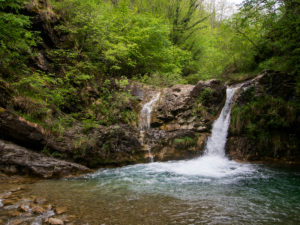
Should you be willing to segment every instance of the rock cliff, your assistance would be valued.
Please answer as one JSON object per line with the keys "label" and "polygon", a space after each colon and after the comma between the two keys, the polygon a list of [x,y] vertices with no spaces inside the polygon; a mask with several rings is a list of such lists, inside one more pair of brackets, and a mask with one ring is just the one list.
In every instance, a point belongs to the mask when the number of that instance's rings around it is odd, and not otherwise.
{"label": "rock cliff", "polygon": [[291,75],[273,71],[266,71],[254,79],[244,83],[240,91],[237,95],[232,111],[232,115],[227,144],[227,154],[233,159],[244,161],[278,161],[282,162],[295,163],[300,161],[299,141],[300,125],[299,109],[297,101],[299,101],[296,90],[295,77]]}

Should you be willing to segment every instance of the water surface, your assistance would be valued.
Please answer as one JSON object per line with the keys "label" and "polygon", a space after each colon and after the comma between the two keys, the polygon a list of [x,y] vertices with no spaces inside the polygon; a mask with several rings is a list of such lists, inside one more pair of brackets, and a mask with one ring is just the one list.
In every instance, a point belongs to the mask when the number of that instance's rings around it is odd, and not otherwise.
{"label": "water surface", "polygon": [[[208,173],[204,172],[197,173],[195,168],[189,175],[184,168],[186,164],[189,168],[195,161],[186,161],[143,164],[114,169],[100,170],[96,173],[75,179],[42,181],[31,186],[32,193],[51,199],[55,204],[67,206],[73,214],[90,224],[300,224],[300,170],[279,169],[267,167],[262,165],[240,164],[232,161],[222,162],[217,166],[205,160],[204,165],[197,164],[199,169],[206,166],[205,171],[212,170]],[[226,170],[224,164],[228,166]]]}

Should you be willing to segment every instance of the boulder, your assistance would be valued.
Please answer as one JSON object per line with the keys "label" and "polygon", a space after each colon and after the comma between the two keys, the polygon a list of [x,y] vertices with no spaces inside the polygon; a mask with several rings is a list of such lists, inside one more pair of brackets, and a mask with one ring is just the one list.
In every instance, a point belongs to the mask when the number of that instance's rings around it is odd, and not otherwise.
{"label": "boulder", "polygon": [[64,224],[63,220],[56,218],[49,218],[47,221],[48,224],[53,225],[63,225]]}
{"label": "boulder", "polygon": [[46,133],[44,129],[38,125],[30,122],[21,117],[20,117],[6,109],[0,108],[0,138],[5,140],[12,141],[23,146],[28,147],[34,149],[43,149],[47,142],[46,137]]}
{"label": "boulder", "polygon": [[[86,173],[91,171],[87,167],[77,164],[44,156],[44,155],[34,152],[20,146],[1,140],[0,141],[0,170],[10,173],[20,173],[33,175],[45,178],[57,177],[61,177],[73,175],[77,175],[82,173]],[[11,169],[13,166],[14,170]]]}
{"label": "boulder", "polygon": [[114,125],[107,127],[102,127],[98,129],[95,135],[95,143],[88,148],[86,152],[85,160],[87,164],[92,167],[98,166],[111,165],[117,166],[140,162],[144,161],[142,148],[139,139],[139,133],[137,129],[129,125],[123,124],[118,125]]}

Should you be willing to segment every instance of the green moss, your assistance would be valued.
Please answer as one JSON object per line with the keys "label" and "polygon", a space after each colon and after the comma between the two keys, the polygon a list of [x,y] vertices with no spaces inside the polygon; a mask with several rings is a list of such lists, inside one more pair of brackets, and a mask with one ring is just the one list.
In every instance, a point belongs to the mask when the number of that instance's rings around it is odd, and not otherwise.
{"label": "green moss", "polygon": [[251,100],[242,106],[235,106],[232,111],[231,122],[231,131],[233,135],[241,136],[245,136],[249,138],[261,152],[264,152],[269,154],[273,154],[271,149],[278,151],[288,151],[290,150],[295,151],[299,145],[299,140],[295,139],[296,135],[299,131],[299,124],[297,117],[299,111],[295,102],[287,102],[280,98],[275,98],[268,95],[258,97],[254,97],[250,90],[244,94]]}
{"label": "green moss", "polygon": [[193,137],[191,137],[187,136],[179,138],[175,138],[173,141],[173,145],[174,144],[176,148],[183,149],[197,146],[197,139],[198,141],[197,135]]}

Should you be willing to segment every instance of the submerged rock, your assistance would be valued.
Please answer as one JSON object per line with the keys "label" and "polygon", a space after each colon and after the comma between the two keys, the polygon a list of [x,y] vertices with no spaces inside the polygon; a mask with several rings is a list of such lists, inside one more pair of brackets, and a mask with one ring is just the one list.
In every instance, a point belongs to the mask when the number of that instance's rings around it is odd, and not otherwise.
{"label": "submerged rock", "polygon": [[56,218],[49,218],[47,221],[48,224],[55,225],[63,225],[64,224],[63,220]]}

